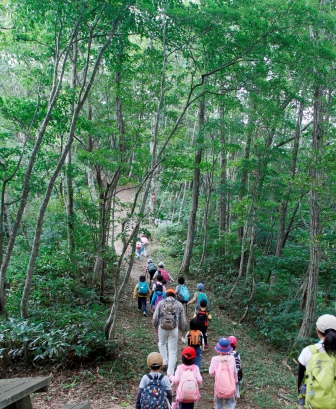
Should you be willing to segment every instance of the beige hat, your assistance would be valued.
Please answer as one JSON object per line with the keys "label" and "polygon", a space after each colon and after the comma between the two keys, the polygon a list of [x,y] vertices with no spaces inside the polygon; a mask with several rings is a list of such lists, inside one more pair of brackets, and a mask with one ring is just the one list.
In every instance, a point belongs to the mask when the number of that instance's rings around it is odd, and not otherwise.
{"label": "beige hat", "polygon": [[336,330],[336,318],[334,315],[326,314],[321,316],[320,316],[317,321],[316,324],[317,329],[322,333],[324,333],[327,331],[325,330],[331,329]]}
{"label": "beige hat", "polygon": [[161,367],[163,363],[163,359],[160,353],[154,352],[153,352],[149,354],[147,358],[147,362],[148,366],[156,366]]}

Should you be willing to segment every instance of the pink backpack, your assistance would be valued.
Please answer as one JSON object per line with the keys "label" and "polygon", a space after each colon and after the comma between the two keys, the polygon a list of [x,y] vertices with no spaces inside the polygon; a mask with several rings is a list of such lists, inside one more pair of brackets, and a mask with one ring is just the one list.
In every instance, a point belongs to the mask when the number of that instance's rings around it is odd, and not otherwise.
{"label": "pink backpack", "polygon": [[181,378],[177,389],[176,396],[178,401],[188,403],[199,401],[200,395],[198,384],[194,372],[191,367],[187,367],[184,371]]}
{"label": "pink backpack", "polygon": [[164,296],[161,294],[157,294],[155,300],[155,301],[152,307],[153,309],[154,312],[155,310],[157,305],[160,301],[164,299]]}
{"label": "pink backpack", "polygon": [[234,375],[231,370],[230,366],[228,362],[230,355],[226,357],[222,357],[217,371],[215,375],[215,393],[216,397],[226,399],[233,398],[236,394],[236,385]]}
{"label": "pink backpack", "polygon": [[166,270],[160,269],[159,272],[160,270],[160,276],[161,274],[163,278],[167,283],[170,280],[168,272]]}

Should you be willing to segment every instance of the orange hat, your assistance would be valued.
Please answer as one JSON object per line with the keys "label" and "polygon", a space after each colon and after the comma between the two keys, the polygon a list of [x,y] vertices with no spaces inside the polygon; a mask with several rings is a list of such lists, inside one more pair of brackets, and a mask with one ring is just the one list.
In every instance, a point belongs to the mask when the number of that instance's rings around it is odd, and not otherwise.
{"label": "orange hat", "polygon": [[176,293],[174,289],[170,288],[169,287],[166,291],[166,295],[168,295],[168,293],[172,294],[172,295],[176,296]]}

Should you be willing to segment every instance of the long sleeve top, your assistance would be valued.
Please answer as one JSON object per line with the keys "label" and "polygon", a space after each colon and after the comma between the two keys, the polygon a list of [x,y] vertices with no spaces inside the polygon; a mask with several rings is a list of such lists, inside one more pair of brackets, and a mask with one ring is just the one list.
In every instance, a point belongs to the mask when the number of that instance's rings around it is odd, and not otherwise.
{"label": "long sleeve top", "polygon": [[148,295],[144,295],[138,294],[138,287],[139,283],[137,284],[136,285],[134,289],[133,296],[134,300],[135,299],[138,297],[141,297],[146,298],[146,297],[151,295],[151,291],[149,287],[148,291],[149,289]]}
{"label": "long sleeve top", "polygon": [[185,311],[183,306],[179,301],[175,299],[175,297],[170,296],[165,299],[166,300],[161,300],[157,305],[155,311],[153,315],[153,325],[156,330],[160,324],[162,316],[164,304],[166,302],[173,302],[177,303],[176,305],[177,319],[179,328],[183,331],[185,331],[186,325],[186,320]]}

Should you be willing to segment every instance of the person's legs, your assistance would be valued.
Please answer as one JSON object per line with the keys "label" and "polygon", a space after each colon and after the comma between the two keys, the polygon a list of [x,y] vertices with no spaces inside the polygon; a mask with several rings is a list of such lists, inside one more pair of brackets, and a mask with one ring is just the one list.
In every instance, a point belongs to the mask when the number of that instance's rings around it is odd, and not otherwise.
{"label": "person's legs", "polygon": [[167,366],[168,364],[167,342],[168,340],[169,331],[165,330],[160,327],[158,329],[158,335],[159,341],[158,343],[159,351],[162,357],[163,361],[163,366]]}
{"label": "person's legs", "polygon": [[229,399],[224,399],[226,405],[226,409],[234,409],[235,407],[235,398],[231,398]]}
{"label": "person's legs", "polygon": [[167,372],[170,376],[174,374],[175,365],[177,361],[177,357],[178,337],[178,327],[177,327],[172,330],[166,331],[169,332],[168,339],[168,367]]}
{"label": "person's legs", "polygon": [[150,286],[153,280],[154,272],[149,272],[150,282],[149,282],[150,284]]}
{"label": "person's legs", "polygon": [[224,399],[216,397],[215,398],[215,409],[224,409]]}
{"label": "person's legs", "polygon": [[241,397],[240,394],[239,383],[237,383],[236,386],[236,398],[240,398]]}
{"label": "person's legs", "polygon": [[141,297],[138,296],[138,310],[141,310],[142,308],[142,302]]}
{"label": "person's legs", "polygon": [[201,362],[202,351],[201,347],[199,347],[195,349],[196,351],[195,366],[196,364],[199,368],[200,370]]}
{"label": "person's legs", "polygon": [[146,297],[141,297],[142,306],[142,310],[143,314],[146,314],[147,313],[146,308],[146,304],[147,300]]}
{"label": "person's legs", "polygon": [[207,327],[205,326],[201,326],[200,329],[201,333],[202,332],[204,341],[204,345],[207,349],[208,342],[207,331]]}

